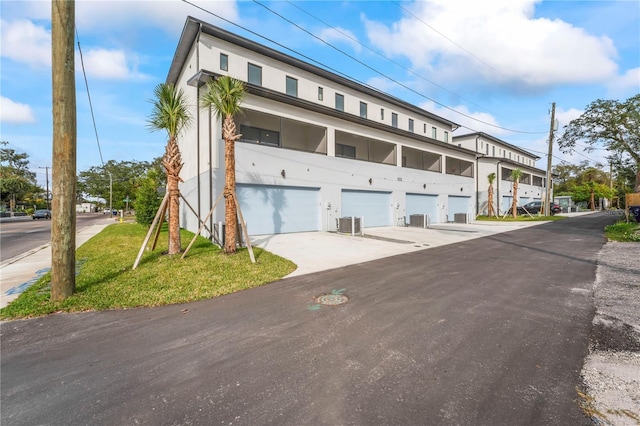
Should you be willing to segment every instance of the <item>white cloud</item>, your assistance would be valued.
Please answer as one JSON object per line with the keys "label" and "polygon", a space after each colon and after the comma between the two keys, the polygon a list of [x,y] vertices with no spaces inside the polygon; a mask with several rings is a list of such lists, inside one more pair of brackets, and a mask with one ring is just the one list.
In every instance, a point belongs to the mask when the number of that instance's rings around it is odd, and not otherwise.
{"label": "white cloud", "polygon": [[[128,60],[127,56],[123,50],[91,49],[83,54],[83,60],[86,73],[91,76],[100,79],[123,80],[142,78],[147,78],[142,74],[138,73],[136,69],[130,66],[131,59]],[[77,61],[80,60],[78,56]]]}
{"label": "white cloud", "polygon": [[48,67],[51,65],[51,36],[50,31],[41,26],[39,26],[28,20],[21,19],[11,22],[0,19],[1,34],[2,44],[1,55],[14,61],[28,64],[34,67],[39,67],[43,66]]}
{"label": "white cloud", "polygon": [[483,112],[473,112],[463,105],[453,106],[449,109],[438,105],[432,102],[426,102],[419,105],[419,107],[434,114],[447,119],[463,127],[455,132],[456,136],[473,132],[483,132],[498,137],[502,134],[510,133],[499,127],[499,123],[491,114]]}
{"label": "white cloud", "polygon": [[357,38],[354,33],[349,30],[342,28],[338,27],[336,28],[326,28],[321,31],[319,37],[325,41],[332,44],[336,42],[348,44],[355,52],[359,52],[362,50],[362,46],[358,43]]}
{"label": "white cloud", "polygon": [[[106,28],[110,30],[117,29],[128,31],[131,26],[140,27],[154,27],[172,34],[181,34],[187,16],[192,16],[207,21],[212,21],[217,19],[198,8],[179,0],[141,0],[137,1],[123,0],[78,0],[76,4],[76,23],[83,32],[95,32]],[[238,13],[235,1],[211,1],[191,0],[193,4],[232,21],[238,21]]]}
{"label": "white cloud", "polygon": [[6,97],[0,95],[0,122],[15,123],[34,123],[36,120],[32,110],[30,106],[26,104],[17,103]]}
{"label": "white cloud", "polygon": [[371,21],[365,21],[369,37],[372,43],[385,51],[387,55],[406,56],[417,69],[429,72],[433,78],[443,83],[481,77],[489,83],[528,88],[543,88],[559,84],[597,82],[611,78],[617,71],[616,50],[611,39],[605,36],[594,36],[581,29],[562,21],[534,17],[535,5],[540,0],[497,0],[486,2],[473,2],[462,0],[433,0],[416,2],[411,7],[411,12],[420,19],[409,15],[390,26]]}
{"label": "white cloud", "polygon": [[583,114],[584,111],[573,108],[567,109],[569,110],[564,110],[560,108],[556,109],[555,117],[559,123],[558,130],[561,131],[562,127],[570,123],[570,121],[579,117]]}
{"label": "white cloud", "polygon": [[611,79],[608,83],[608,90],[611,98],[617,98],[623,101],[627,98],[639,93],[640,93],[640,68],[633,68],[635,69],[630,69],[624,74]]}

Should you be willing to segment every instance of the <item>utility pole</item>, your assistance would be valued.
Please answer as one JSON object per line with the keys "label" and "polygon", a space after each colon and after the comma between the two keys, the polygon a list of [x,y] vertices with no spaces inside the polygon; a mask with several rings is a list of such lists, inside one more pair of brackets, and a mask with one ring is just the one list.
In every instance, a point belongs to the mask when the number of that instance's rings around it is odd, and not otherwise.
{"label": "utility pole", "polygon": [[547,160],[546,183],[545,194],[544,211],[544,215],[550,215],[551,212],[550,207],[551,200],[550,199],[551,184],[552,180],[551,174],[552,166],[552,153],[554,133],[555,123],[555,102],[553,102],[551,112],[551,119],[549,135],[548,156]]}
{"label": "utility pole", "polygon": [[48,173],[49,167],[47,166],[43,167],[39,167],[39,169],[45,169],[46,171],[46,200],[47,210],[50,210],[49,188],[49,180],[48,175],[49,177],[49,171]]}
{"label": "utility pole", "polygon": [[52,0],[51,5],[52,75],[53,148],[52,179],[54,192],[57,196],[53,199],[51,231],[51,251],[52,255],[51,272],[51,301],[64,300],[73,294],[75,290],[76,208],[76,147],[77,135],[74,56],[75,0]]}

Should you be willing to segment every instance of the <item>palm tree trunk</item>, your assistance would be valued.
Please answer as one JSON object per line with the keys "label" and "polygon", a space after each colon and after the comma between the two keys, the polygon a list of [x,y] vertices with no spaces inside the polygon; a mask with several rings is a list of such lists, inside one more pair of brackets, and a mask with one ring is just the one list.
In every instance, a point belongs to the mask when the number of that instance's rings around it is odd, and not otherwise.
{"label": "palm tree trunk", "polygon": [[236,189],[235,164],[235,135],[236,127],[234,122],[232,116],[227,116],[224,121],[223,128],[223,136],[225,140],[225,187],[223,192],[225,199],[225,233],[224,252],[230,254],[236,252],[237,232],[237,210],[235,201]]}
{"label": "palm tree trunk", "polygon": [[513,186],[513,193],[512,208],[512,212],[513,218],[517,218],[517,200],[518,184],[517,180],[515,180]]}
{"label": "palm tree trunk", "polygon": [[175,138],[171,138],[168,142],[163,163],[167,176],[167,188],[169,195],[169,210],[169,241],[168,254],[172,255],[180,253],[181,249],[179,210],[180,195],[179,188],[180,179],[179,174],[182,167],[181,157],[178,145]]}
{"label": "palm tree trunk", "polygon": [[488,217],[490,217],[495,216],[495,212],[493,206],[493,186],[489,186],[488,191]]}

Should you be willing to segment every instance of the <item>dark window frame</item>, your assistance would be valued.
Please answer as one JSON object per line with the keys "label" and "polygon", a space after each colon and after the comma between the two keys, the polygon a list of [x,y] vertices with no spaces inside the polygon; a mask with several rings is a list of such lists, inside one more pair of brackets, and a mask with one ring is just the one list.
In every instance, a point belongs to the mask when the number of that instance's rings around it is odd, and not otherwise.
{"label": "dark window frame", "polygon": [[220,69],[223,71],[228,71],[228,60],[229,58],[227,54],[221,53],[220,54]]}
{"label": "dark window frame", "polygon": [[[298,97],[298,79],[295,78],[290,76],[286,76],[286,94],[293,97]],[[292,89],[294,90],[289,90]]]}
{"label": "dark window frame", "polygon": [[[262,86],[262,67],[258,65],[249,62],[248,65],[248,74],[247,81],[251,84],[253,84],[257,86]],[[256,75],[253,75],[253,79],[251,74],[255,74],[256,71],[258,74],[257,78],[259,79],[255,80]],[[253,69],[254,73],[251,73]]]}

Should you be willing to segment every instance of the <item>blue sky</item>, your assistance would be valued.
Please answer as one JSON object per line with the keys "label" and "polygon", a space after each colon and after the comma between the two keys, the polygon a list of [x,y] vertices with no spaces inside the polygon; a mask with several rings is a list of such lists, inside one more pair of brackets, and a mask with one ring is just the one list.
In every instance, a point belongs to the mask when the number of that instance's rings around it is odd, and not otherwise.
{"label": "blue sky", "polygon": [[[164,82],[186,17],[190,15],[295,56],[304,54],[325,66],[465,126],[453,134],[482,131],[540,155],[539,167],[545,169],[551,103],[556,101],[556,116],[561,126],[580,115],[589,103],[597,99],[615,99],[623,101],[640,92],[640,1],[613,1],[447,0],[419,1],[279,1],[275,2],[169,1],[76,1],[76,22],[95,118],[100,150],[94,130],[79,55],[76,47],[76,68],[78,119],[77,172],[101,165],[101,159],[148,161],[165,153],[166,134],[150,132],[146,126],[155,85]],[[51,166],[52,145],[50,23],[51,5],[48,1],[0,1],[1,46],[0,81],[0,138],[18,151],[26,152],[40,183],[44,183],[44,166]],[[554,162],[602,161],[607,152],[562,154],[554,147]],[[214,13],[217,17],[196,8],[193,4]]]}

